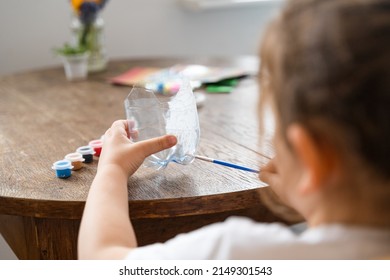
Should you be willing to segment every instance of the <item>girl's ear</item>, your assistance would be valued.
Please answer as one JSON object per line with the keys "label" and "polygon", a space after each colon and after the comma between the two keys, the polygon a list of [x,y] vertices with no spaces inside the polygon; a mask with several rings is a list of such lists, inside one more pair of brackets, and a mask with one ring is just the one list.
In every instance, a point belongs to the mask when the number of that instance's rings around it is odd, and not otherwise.
{"label": "girl's ear", "polygon": [[302,195],[318,191],[325,186],[326,181],[329,180],[335,166],[335,153],[330,146],[323,143],[314,138],[305,127],[299,124],[291,124],[287,130],[287,138],[291,145],[298,162],[300,163],[302,170],[302,175],[300,179],[298,188]]}

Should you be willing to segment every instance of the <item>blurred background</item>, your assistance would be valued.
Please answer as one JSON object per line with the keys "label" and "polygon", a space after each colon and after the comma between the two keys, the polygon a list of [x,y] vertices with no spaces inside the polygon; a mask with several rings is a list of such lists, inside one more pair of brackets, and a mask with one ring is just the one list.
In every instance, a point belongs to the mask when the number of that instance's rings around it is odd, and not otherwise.
{"label": "blurred background", "polygon": [[[214,56],[256,55],[260,36],[265,24],[270,17],[275,14],[282,3],[280,0],[150,0],[112,0],[107,2],[102,14],[105,24],[104,29],[105,45],[109,59],[140,57],[163,57]],[[60,64],[60,59],[54,55],[52,49],[60,46],[71,39],[70,25],[73,12],[69,0],[43,0],[35,1],[15,0],[11,1],[0,0],[0,75],[36,68],[46,67]]]}
{"label": "blurred background", "polygon": [[[276,14],[283,2],[278,0],[130,0],[112,0],[107,2],[102,14],[104,21],[104,40],[109,60],[122,58],[151,57],[191,57],[214,56],[256,55],[262,31],[267,21]],[[0,0],[0,76],[28,70],[61,65],[60,59],[54,55],[53,48],[61,46],[71,39],[70,26],[73,12],[69,0],[41,0],[37,1],[15,0],[10,1]],[[16,258],[0,235],[0,259],[12,259]]]}

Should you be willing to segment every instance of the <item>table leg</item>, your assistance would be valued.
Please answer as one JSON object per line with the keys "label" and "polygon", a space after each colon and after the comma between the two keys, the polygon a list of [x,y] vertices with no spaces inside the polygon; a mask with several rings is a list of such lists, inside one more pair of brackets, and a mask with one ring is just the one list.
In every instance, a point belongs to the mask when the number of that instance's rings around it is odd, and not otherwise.
{"label": "table leg", "polygon": [[0,215],[0,232],[17,257],[20,259],[42,259],[40,260],[59,259],[64,260],[77,258],[77,237],[80,220],[72,220],[52,219],[4,215]]}

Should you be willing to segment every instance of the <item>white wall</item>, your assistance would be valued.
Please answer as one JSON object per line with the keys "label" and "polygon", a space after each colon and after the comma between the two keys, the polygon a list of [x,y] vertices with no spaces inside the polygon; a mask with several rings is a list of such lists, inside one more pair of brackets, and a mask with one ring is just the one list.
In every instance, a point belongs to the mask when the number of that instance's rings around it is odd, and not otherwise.
{"label": "white wall", "polygon": [[[153,56],[245,55],[256,54],[260,35],[265,23],[278,9],[280,5],[279,1],[254,6],[194,12],[183,9],[175,0],[110,0],[102,14],[105,21],[105,33],[107,50],[110,58],[124,58]],[[41,0],[37,1],[15,0],[0,0],[0,75],[38,67],[42,67],[59,64],[59,59],[53,55],[51,49],[70,40],[70,34],[69,27],[71,15],[71,10],[69,0]]]}

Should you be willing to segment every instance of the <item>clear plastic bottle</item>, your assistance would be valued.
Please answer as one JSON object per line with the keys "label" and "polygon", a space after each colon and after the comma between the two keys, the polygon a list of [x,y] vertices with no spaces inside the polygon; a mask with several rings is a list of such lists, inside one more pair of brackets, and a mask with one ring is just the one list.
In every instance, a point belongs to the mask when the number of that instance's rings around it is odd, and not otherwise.
{"label": "clear plastic bottle", "polygon": [[182,78],[179,82],[177,87],[178,91],[171,96],[155,95],[153,91],[148,89],[137,87],[133,88],[125,100],[126,117],[129,122],[129,130],[130,140],[134,142],[140,141],[168,134],[172,134],[176,136],[178,140],[177,145],[171,148],[152,155],[145,160],[144,165],[158,170],[166,167],[172,161],[181,164],[190,164],[194,159],[199,141],[200,136],[200,132],[198,116],[195,98],[189,81]]}

